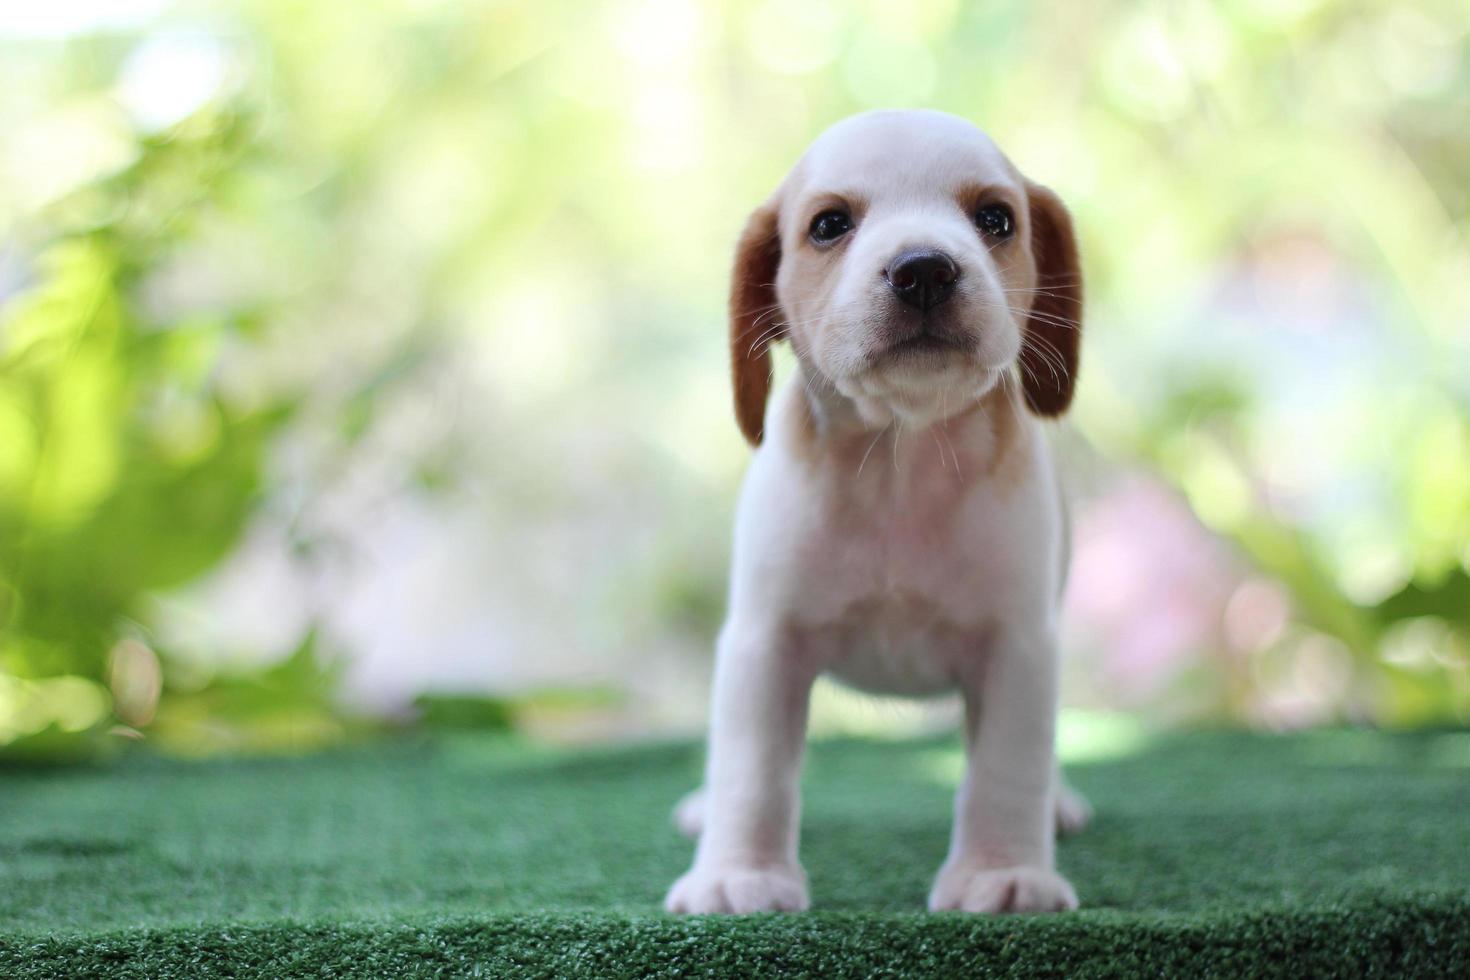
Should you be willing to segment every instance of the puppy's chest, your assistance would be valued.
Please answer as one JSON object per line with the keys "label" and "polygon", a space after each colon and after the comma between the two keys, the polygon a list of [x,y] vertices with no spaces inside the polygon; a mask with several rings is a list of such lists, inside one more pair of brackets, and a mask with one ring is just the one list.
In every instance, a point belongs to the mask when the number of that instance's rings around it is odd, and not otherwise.
{"label": "puppy's chest", "polygon": [[859,604],[876,611],[886,608],[879,600],[895,596],[894,614],[910,619],[920,607],[959,622],[970,618],[987,585],[1010,578],[1011,565],[1023,559],[1019,529],[1029,521],[1029,502],[999,488],[966,486],[956,475],[942,470],[930,473],[920,470],[917,477],[902,482],[877,480],[865,484],[856,481],[830,496],[797,545],[799,565],[811,574],[811,585],[822,594],[824,609]]}
{"label": "puppy's chest", "polygon": [[1013,603],[1010,593],[1017,578],[1008,567],[1016,552],[1009,540],[1007,507],[940,491],[886,500],[855,498],[851,507],[817,530],[801,549],[807,582],[800,621],[804,642],[830,673],[859,688],[915,696],[945,690],[983,657],[1005,608]]}
{"label": "puppy's chest", "polygon": [[942,692],[955,686],[959,679],[980,666],[995,630],[994,619],[983,616],[961,620],[930,598],[906,591],[867,597],[850,603],[839,618],[799,626],[804,646],[816,656],[824,671],[852,686],[873,692],[920,696]]}

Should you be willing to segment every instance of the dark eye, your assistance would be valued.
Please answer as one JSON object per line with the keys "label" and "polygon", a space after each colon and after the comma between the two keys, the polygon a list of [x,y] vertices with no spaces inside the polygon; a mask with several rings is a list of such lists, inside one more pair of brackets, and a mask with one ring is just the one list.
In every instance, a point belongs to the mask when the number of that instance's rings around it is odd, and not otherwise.
{"label": "dark eye", "polygon": [[1014,232],[1014,217],[1010,208],[1002,204],[985,205],[977,211],[975,218],[976,225],[984,235],[1000,239],[1009,238]]}
{"label": "dark eye", "polygon": [[810,238],[818,244],[826,244],[836,240],[850,231],[853,226],[852,218],[847,212],[835,209],[822,212],[813,219],[810,228]]}

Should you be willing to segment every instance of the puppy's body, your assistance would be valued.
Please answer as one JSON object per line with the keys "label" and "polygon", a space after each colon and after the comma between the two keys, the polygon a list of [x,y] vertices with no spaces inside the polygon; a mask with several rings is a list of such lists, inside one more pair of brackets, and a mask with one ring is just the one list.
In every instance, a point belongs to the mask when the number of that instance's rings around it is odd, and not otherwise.
{"label": "puppy's body", "polygon": [[[806,885],[797,860],[797,781],[810,685],[824,671],[863,689],[912,696],[958,689],[965,696],[970,766],[957,801],[952,849],[930,896],[930,907],[991,911],[1041,911],[1075,906],[1071,888],[1051,867],[1056,800],[1053,751],[1057,672],[1056,607],[1064,570],[1064,521],[1051,460],[1036,415],[1065,409],[1075,371],[1080,290],[1069,223],[1054,195],[1022,179],[988,139],[963,121],[936,113],[880,113],[849,119],[823,136],[746,228],[732,291],[732,345],[738,418],[757,450],[738,509],[728,618],[720,636],[702,826],[694,867],[669,891],[668,908],[682,912],[742,912],[806,907]],[[791,341],[801,368],[766,414],[770,342]]]}
{"label": "puppy's body", "polygon": [[731,623],[770,621],[788,634],[795,654],[812,668],[873,693],[927,697],[979,682],[987,651],[1004,625],[1017,617],[1048,621],[1060,574],[1059,553],[1018,566],[1011,557],[1041,541],[1057,540],[1060,515],[1049,456],[1037,423],[1022,416],[1012,389],[999,387],[962,414],[916,431],[861,431],[831,439],[817,452],[801,381],[794,379],[774,404],[770,439],[753,461],[738,514],[730,609]]}

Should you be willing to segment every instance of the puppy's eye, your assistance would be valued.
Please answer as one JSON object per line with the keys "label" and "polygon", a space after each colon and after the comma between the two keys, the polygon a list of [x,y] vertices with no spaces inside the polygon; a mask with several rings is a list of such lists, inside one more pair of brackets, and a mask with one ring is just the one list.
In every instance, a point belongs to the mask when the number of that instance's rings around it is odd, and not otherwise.
{"label": "puppy's eye", "polygon": [[976,225],[983,234],[998,239],[1008,239],[1014,232],[1014,217],[1010,208],[1002,204],[994,204],[981,207],[975,215]]}
{"label": "puppy's eye", "polygon": [[812,240],[819,244],[828,244],[848,233],[853,227],[852,217],[845,211],[833,209],[818,214],[812,221],[809,232]]}

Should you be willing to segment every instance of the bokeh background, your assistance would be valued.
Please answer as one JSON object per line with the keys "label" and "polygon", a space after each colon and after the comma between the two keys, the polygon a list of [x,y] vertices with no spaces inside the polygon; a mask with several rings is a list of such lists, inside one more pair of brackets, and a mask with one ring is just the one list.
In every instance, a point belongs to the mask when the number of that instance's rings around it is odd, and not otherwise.
{"label": "bokeh background", "polygon": [[[1058,437],[1077,507],[1076,553],[1068,600],[1067,730],[1134,724],[1437,724],[1470,722],[1470,26],[1462,0],[1099,0],[1095,2],[586,2],[53,0],[0,5],[0,754],[81,758],[141,739],[174,752],[305,748],[393,725],[506,727],[558,739],[657,736],[699,728],[722,605],[731,513],[746,454],[727,405],[723,307],[732,242],[744,218],[817,132],[846,114],[874,106],[933,106],[972,118],[1075,211],[1090,295],[1080,395]],[[945,710],[902,707],[821,689],[816,727],[901,730],[934,723]]]}

